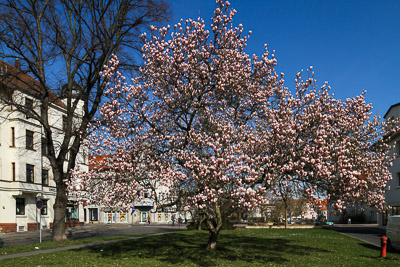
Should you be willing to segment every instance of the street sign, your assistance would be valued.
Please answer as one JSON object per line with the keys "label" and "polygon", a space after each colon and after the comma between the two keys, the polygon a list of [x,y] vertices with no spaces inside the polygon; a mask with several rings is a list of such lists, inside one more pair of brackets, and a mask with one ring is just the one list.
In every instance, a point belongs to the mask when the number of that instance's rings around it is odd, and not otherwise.
{"label": "street sign", "polygon": [[37,199],[36,205],[37,209],[41,210],[43,207],[43,201],[39,199],[38,201]]}

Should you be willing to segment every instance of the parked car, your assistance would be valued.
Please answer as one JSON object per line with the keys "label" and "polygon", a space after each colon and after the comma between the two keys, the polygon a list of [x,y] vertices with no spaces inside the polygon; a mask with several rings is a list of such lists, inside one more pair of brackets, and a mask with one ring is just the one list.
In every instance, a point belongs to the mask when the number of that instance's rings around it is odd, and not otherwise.
{"label": "parked car", "polygon": [[389,250],[393,248],[399,250],[400,250],[400,216],[389,216],[388,219],[386,230],[386,235],[388,239],[388,246]]}
{"label": "parked car", "polygon": [[333,226],[334,223],[330,221],[326,221],[328,222],[325,222],[325,225]]}
{"label": "parked car", "polygon": [[4,245],[4,241],[1,237],[0,239],[0,247],[3,247]]}

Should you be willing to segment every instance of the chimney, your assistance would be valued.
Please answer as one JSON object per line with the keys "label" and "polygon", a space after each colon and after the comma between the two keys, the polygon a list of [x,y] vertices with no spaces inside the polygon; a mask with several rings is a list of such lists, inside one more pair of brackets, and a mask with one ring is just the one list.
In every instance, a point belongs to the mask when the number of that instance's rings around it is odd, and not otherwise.
{"label": "chimney", "polygon": [[17,59],[16,58],[15,63],[14,65],[17,70],[17,71],[21,71],[21,62]]}

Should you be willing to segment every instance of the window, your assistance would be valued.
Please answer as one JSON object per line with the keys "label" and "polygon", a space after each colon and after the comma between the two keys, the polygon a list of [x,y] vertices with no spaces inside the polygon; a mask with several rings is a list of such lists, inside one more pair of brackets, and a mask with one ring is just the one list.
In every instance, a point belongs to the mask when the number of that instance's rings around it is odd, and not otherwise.
{"label": "window", "polygon": [[62,129],[65,131],[67,128],[67,116],[63,115],[62,118]]}
{"label": "window", "polygon": [[30,183],[34,183],[34,166],[29,164],[26,164],[26,182]]}
{"label": "window", "polygon": [[16,181],[16,175],[15,162],[10,163],[12,164],[11,169],[12,167],[12,181]]}
{"label": "window", "polygon": [[48,200],[42,200],[43,204],[43,206],[41,210],[41,215],[47,215],[48,213],[47,204]]}
{"label": "window", "polygon": [[16,198],[16,215],[25,215],[25,199],[23,198]]}
{"label": "window", "polygon": [[396,177],[397,175],[396,180],[396,187],[400,187],[400,172],[398,173],[397,173]]}
{"label": "window", "polygon": [[28,98],[25,98],[25,101],[26,115],[27,113],[26,118],[29,118],[28,114],[33,110],[33,100]]}
{"label": "window", "polygon": [[11,147],[15,147],[15,128],[13,127],[11,127]]}
{"label": "window", "polygon": [[47,155],[47,142],[45,138],[42,138],[41,143],[42,155]]}
{"label": "window", "polygon": [[42,169],[42,185],[49,185],[49,174],[48,170],[44,169]]}
{"label": "window", "polygon": [[67,207],[66,213],[67,221],[75,220],[79,220],[78,207],[77,205],[72,204],[68,204]]}
{"label": "window", "polygon": [[33,150],[34,146],[33,145],[33,132],[29,130],[26,130],[26,148],[29,149]]}
{"label": "window", "polygon": [[400,215],[400,206],[394,206],[392,207],[391,216],[397,215]]}

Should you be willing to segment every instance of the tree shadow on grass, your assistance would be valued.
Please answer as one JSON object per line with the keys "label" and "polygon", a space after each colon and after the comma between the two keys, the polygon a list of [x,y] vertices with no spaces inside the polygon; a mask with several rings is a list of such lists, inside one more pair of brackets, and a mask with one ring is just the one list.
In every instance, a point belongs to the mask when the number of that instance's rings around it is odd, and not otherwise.
{"label": "tree shadow on grass", "polygon": [[396,258],[389,254],[394,254],[399,252],[395,251],[387,251],[388,253],[386,257],[385,258],[381,258],[380,255],[381,248],[378,247],[371,244],[365,243],[359,243],[359,245],[369,249],[371,249],[375,251],[375,256],[365,255],[361,255],[361,257],[372,259],[377,260],[375,259],[380,259],[384,262],[389,263],[398,263],[400,266],[400,259]]}
{"label": "tree shadow on grass", "polygon": [[380,251],[382,249],[374,245],[367,243],[360,243],[358,244],[366,248]]}
{"label": "tree shadow on grass", "polygon": [[280,238],[273,238],[251,237],[229,233],[224,233],[219,240],[215,251],[207,251],[205,247],[208,237],[208,232],[202,231],[191,233],[177,233],[159,236],[148,237],[143,239],[121,242],[112,244],[86,248],[88,250],[93,253],[98,253],[102,248],[101,257],[109,257],[118,259],[126,257],[143,258],[152,259],[170,264],[196,264],[202,266],[215,266],[222,262],[230,262],[233,266],[235,263],[259,263],[257,264],[269,263],[282,264],[287,263],[289,258],[294,256],[307,255],[311,253],[329,253],[329,251],[322,249],[294,244],[291,240]]}

